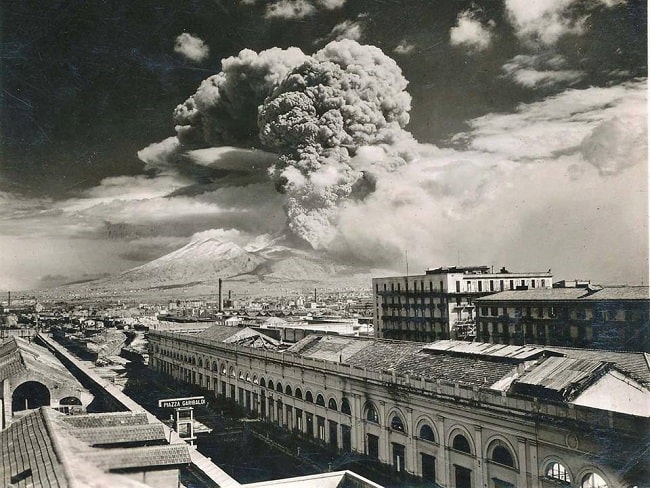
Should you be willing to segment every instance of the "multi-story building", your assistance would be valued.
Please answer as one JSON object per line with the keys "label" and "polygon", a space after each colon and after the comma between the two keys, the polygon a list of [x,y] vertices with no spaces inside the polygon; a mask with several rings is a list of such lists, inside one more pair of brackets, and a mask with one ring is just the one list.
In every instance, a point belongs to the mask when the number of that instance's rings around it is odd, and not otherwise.
{"label": "multi-story building", "polygon": [[648,336],[650,304],[650,290],[647,286],[601,287],[593,286],[586,282],[561,282],[559,287],[548,289],[534,289],[505,291],[477,299],[477,337],[480,341],[507,344],[539,344],[619,350],[649,351]]}
{"label": "multi-story building", "polygon": [[244,346],[234,339],[241,329],[216,326],[195,335],[153,331],[149,333],[151,368],[175,379],[201,387],[209,398],[213,396],[232,400],[254,416],[340,451],[336,466],[362,459],[384,463],[400,473],[448,488],[537,488],[567,486],[586,488],[625,488],[644,485],[648,478],[647,447],[644,433],[649,430],[650,368],[644,354],[555,348],[524,347],[453,341],[422,343],[351,337],[313,335],[284,350],[272,350],[268,341],[258,348]]}
{"label": "multi-story building", "polygon": [[372,279],[374,310],[373,315],[376,337],[391,339],[425,341],[454,338],[473,338],[475,330],[475,299],[496,292],[526,287],[532,289],[552,288],[552,272],[532,272],[520,273],[510,272],[503,268],[496,273],[488,266],[474,266],[472,267],[442,267],[426,270],[426,274]]}

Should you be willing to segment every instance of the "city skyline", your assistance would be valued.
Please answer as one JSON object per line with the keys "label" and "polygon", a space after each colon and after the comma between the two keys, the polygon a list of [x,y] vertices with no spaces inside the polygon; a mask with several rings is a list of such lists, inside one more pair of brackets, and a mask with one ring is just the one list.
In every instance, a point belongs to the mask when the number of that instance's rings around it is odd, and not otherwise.
{"label": "city skyline", "polygon": [[[44,6],[20,2],[3,7],[2,163],[0,167],[0,290],[46,287],[128,270],[209,235],[250,249],[272,241],[337,262],[375,269],[402,269],[405,250],[412,270],[455,264],[492,264],[520,271],[552,269],[556,278],[583,278],[604,283],[648,284],[647,115],[646,4],[610,0],[470,3],[368,2],[281,0],[248,2],[197,2],[181,7],[172,2],[118,3],[114,9],[75,1]],[[202,81],[224,70],[188,102]]]}

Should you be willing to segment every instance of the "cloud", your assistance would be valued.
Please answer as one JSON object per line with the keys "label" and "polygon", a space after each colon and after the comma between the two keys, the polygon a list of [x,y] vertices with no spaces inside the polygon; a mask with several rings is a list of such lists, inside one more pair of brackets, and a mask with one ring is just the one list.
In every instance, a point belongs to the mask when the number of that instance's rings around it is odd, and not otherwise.
{"label": "cloud", "polygon": [[301,19],[315,13],[316,9],[313,4],[310,3],[306,0],[281,0],[268,5],[265,14],[265,18],[270,19]]}
{"label": "cloud", "polygon": [[[350,159],[361,146],[387,144],[410,137],[403,129],[408,122],[411,98],[405,90],[407,82],[396,63],[375,46],[363,46],[352,40],[332,41],[307,61],[293,70],[264,103],[259,112],[260,140],[265,147],[282,154],[273,172],[276,183],[288,196],[287,210],[290,230],[317,249],[327,245],[338,212],[337,208],[347,200],[362,197],[354,192],[363,175],[350,165]],[[296,179],[296,169],[304,178]]]}
{"label": "cloud", "polygon": [[524,54],[513,57],[501,67],[505,77],[511,80],[517,84],[526,88],[537,89],[542,89],[552,87],[558,85],[569,85],[582,79],[586,73],[577,70],[561,69],[566,65],[566,61],[563,56],[555,54],[522,55]]}
{"label": "cloud", "polygon": [[346,2],[346,0],[317,0],[313,1],[305,0],[277,0],[266,7],[265,18],[270,19],[299,20],[312,15],[316,13],[318,9],[333,10],[341,8]]}
{"label": "cloud", "polygon": [[174,47],[174,51],[188,59],[195,62],[201,62],[208,58],[210,50],[208,45],[201,39],[188,33],[183,33],[176,37]]}
{"label": "cloud", "polygon": [[634,110],[634,105],[640,103],[645,106],[647,83],[645,79],[605,88],[593,87],[581,90],[571,89],[534,103],[520,105],[514,113],[506,114],[490,114],[470,121],[471,132],[454,135],[454,141],[457,146],[501,155],[510,159],[527,161],[542,160],[555,157],[568,151],[576,152],[584,139],[592,133],[600,124],[616,117],[623,119],[633,118],[638,121],[638,108]]}
{"label": "cloud", "polygon": [[563,36],[568,34],[577,35],[583,34],[586,28],[589,11],[599,8],[613,8],[626,2],[615,0],[588,0],[583,2],[579,0],[505,0],[506,13],[518,37],[525,42],[532,45],[553,45]]}
{"label": "cloud", "polygon": [[225,145],[246,146],[259,146],[257,120],[258,108],[277,86],[294,67],[304,62],[308,57],[298,48],[281,49],[273,48],[258,53],[245,48],[236,56],[223,59],[221,72],[204,80],[194,94],[176,108],[174,112],[175,127],[178,139],[183,145],[200,147]]}
{"label": "cloud", "polygon": [[327,36],[316,41],[321,43],[323,39],[336,40],[349,39],[358,41],[362,38],[364,31],[364,26],[361,21],[345,20],[335,26]]}
{"label": "cloud", "polygon": [[397,54],[403,55],[411,53],[415,49],[415,45],[405,40],[403,40],[394,48],[393,52]]}
{"label": "cloud", "polygon": [[346,2],[346,0],[317,0],[316,3],[321,7],[324,9],[329,10],[333,10],[338,9],[344,6]]}
{"label": "cloud", "polygon": [[162,141],[151,144],[137,152],[138,158],[145,163],[145,170],[163,171],[174,167],[177,162],[178,156],[181,151],[181,144],[177,137],[169,137]]}
{"label": "cloud", "polygon": [[[622,282],[647,280],[647,123],[645,117],[647,82],[639,81],[619,86],[599,89],[571,90],[536,103],[521,105],[515,114],[492,114],[473,121],[470,136],[456,149],[413,143],[411,150],[415,155],[411,161],[389,173],[376,172],[375,190],[362,200],[347,202],[338,217],[336,234],[330,241],[329,252],[345,260],[385,266],[388,262],[401,262],[405,249],[415,267],[427,267],[436,263],[457,262],[457,253],[464,262],[506,263],[520,269],[530,268],[531,256],[545,268],[558,267],[577,276],[590,268],[594,281],[603,276]],[[612,251],[631,258],[604,260]]]}
{"label": "cloud", "polygon": [[459,14],[456,25],[450,29],[450,41],[452,46],[462,46],[466,47],[471,51],[482,51],[488,48],[491,42],[492,34],[491,30],[494,26],[494,22],[490,22],[486,27],[476,18],[476,14],[469,11],[464,11]]}

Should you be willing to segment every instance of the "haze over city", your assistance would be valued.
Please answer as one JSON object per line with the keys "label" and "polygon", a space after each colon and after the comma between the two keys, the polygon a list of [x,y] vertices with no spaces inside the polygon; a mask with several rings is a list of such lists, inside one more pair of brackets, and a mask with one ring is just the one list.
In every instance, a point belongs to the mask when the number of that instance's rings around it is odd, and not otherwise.
{"label": "haze over city", "polygon": [[552,271],[557,278],[585,278],[602,283],[648,284],[647,117],[647,4],[610,0],[506,0],[502,2],[383,2],[332,0],[247,1],[233,2],[68,2],[8,2],[3,7],[2,163],[0,169],[0,290],[41,288],[123,272],[209,237],[253,251],[279,246],[335,264],[403,272],[405,251],[412,270],[449,264],[490,264],[522,270]]}

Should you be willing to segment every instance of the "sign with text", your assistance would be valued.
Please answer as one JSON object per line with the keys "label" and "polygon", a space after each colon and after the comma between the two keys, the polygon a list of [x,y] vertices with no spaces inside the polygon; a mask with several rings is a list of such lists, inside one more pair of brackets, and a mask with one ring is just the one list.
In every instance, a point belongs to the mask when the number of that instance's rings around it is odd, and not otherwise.
{"label": "sign with text", "polygon": [[201,406],[206,404],[205,397],[202,396],[198,397],[187,397],[183,398],[163,399],[158,402],[159,407],[164,408],[175,408],[188,407]]}

